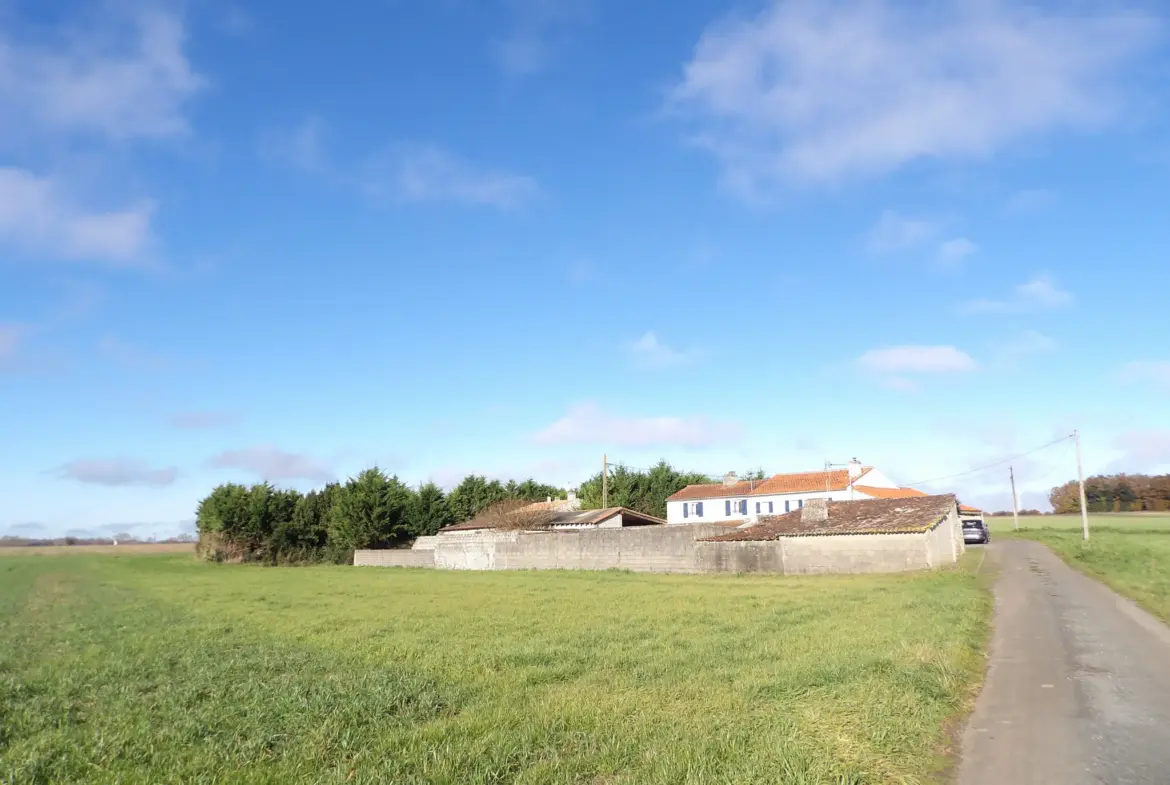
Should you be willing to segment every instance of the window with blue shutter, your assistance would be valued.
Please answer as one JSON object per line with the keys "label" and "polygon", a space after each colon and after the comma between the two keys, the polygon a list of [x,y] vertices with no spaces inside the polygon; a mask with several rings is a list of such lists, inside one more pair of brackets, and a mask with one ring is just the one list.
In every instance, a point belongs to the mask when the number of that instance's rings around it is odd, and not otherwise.
{"label": "window with blue shutter", "polygon": [[768,504],[768,511],[770,514],[773,513],[773,502],[769,501]]}
{"label": "window with blue shutter", "polygon": [[747,500],[742,500],[740,504],[740,510],[741,514],[746,515],[747,513]]}
{"label": "window with blue shutter", "polygon": [[728,499],[725,503],[725,515],[731,516],[731,503]]}
{"label": "window with blue shutter", "polygon": [[755,506],[755,511],[757,515],[760,514],[761,510],[761,503],[756,501]]}
{"label": "window with blue shutter", "polygon": [[703,517],[703,503],[699,501],[696,505],[696,513],[697,517]]}
{"label": "window with blue shutter", "polygon": [[790,502],[789,500],[785,500],[785,511],[786,513],[790,512]]}
{"label": "window with blue shutter", "polygon": [[799,508],[803,508],[803,499],[799,500],[798,499],[798,504]]}
{"label": "window with blue shutter", "polygon": [[684,519],[689,517],[689,510],[690,504],[688,503],[684,503],[683,510],[683,515]]}

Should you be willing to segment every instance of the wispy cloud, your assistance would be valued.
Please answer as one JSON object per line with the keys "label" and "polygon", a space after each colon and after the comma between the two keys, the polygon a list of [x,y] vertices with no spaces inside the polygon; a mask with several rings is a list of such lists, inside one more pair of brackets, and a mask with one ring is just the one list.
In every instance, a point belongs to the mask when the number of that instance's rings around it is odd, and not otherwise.
{"label": "wispy cloud", "polygon": [[297,480],[307,480],[315,482],[329,482],[336,479],[335,472],[328,466],[304,454],[286,452],[271,446],[263,445],[225,451],[213,457],[207,464],[213,468],[241,470],[264,480],[272,481]]}
{"label": "wispy cloud", "polygon": [[1161,429],[1127,431],[1115,439],[1113,446],[1124,452],[1123,456],[1110,466],[1114,470],[1135,472],[1152,472],[1170,464],[1170,430]]}
{"label": "wispy cloud", "polygon": [[83,208],[72,199],[65,185],[53,178],[37,176],[23,169],[0,168],[0,242],[26,255],[69,261],[95,262],[121,267],[150,265],[148,250],[151,243],[151,222],[155,205],[146,202],[112,211],[102,211]]}
{"label": "wispy cloud", "polygon": [[696,448],[734,442],[742,437],[742,429],[738,424],[714,421],[704,416],[677,417],[669,416],[635,417],[614,415],[604,411],[594,402],[571,407],[565,415],[534,435],[534,442],[544,445],[565,444],[604,444],[632,448],[673,446]]}
{"label": "wispy cloud", "polygon": [[1148,383],[1170,392],[1170,361],[1158,360],[1131,361],[1123,366],[1119,375],[1122,381],[1138,383]]}
{"label": "wispy cloud", "polygon": [[98,352],[104,357],[129,369],[150,371],[155,370],[163,370],[171,367],[172,363],[164,356],[142,348],[124,341],[111,334],[105,334],[99,340],[97,346]]}
{"label": "wispy cloud", "polygon": [[961,310],[969,312],[1028,311],[1064,308],[1074,304],[1075,296],[1067,290],[1061,288],[1050,275],[1039,275],[1034,278],[1013,288],[1009,296],[1004,299],[984,299],[972,301],[964,305]]}
{"label": "wispy cloud", "polygon": [[1160,26],[1153,16],[1103,5],[1100,13],[1041,11],[1037,6],[955,0],[936,4],[894,3],[889,0],[850,0],[829,4],[800,0],[774,0],[757,16],[724,19],[706,29],[671,96],[670,107],[693,120],[692,140],[714,153],[723,164],[725,185],[749,197],[777,184],[827,182],[884,174],[921,159],[983,159],[1024,138],[1064,129],[1094,129],[1115,121],[1128,101],[1125,67],[1152,46]]}
{"label": "wispy cloud", "polygon": [[0,116],[21,118],[21,123],[3,123],[3,134],[37,138],[44,134],[85,133],[118,140],[171,137],[187,133],[189,129],[183,107],[206,83],[194,70],[184,52],[185,30],[181,16],[155,4],[109,3],[91,13],[73,16],[69,25],[48,35],[28,35],[24,41],[13,38],[15,27],[0,32]]}
{"label": "wispy cloud", "polygon": [[1042,209],[1054,203],[1057,198],[1056,192],[1045,188],[1031,188],[1020,190],[1011,195],[1007,201],[1006,207],[1009,212],[1017,214],[1031,213]]}
{"label": "wispy cloud", "polygon": [[972,241],[965,237],[958,237],[944,242],[939,246],[936,255],[939,262],[945,266],[954,267],[961,265],[968,258],[978,252],[978,246]]}
{"label": "wispy cloud", "polygon": [[271,129],[260,135],[259,146],[261,156],[275,163],[283,164],[307,172],[323,172],[328,165],[325,141],[326,127],[322,118],[313,114],[292,127]]}
{"label": "wispy cloud", "polygon": [[517,208],[537,196],[540,190],[536,180],[529,176],[476,166],[446,151],[431,145],[400,145],[367,161],[358,176],[359,183],[365,192],[373,198],[401,203],[452,203],[470,206],[481,206],[509,210]]}
{"label": "wispy cloud", "polygon": [[859,358],[858,363],[862,369],[881,374],[944,374],[969,372],[977,369],[977,363],[969,354],[953,346],[945,345],[906,345],[869,350]]}
{"label": "wispy cloud", "polygon": [[0,369],[16,358],[19,348],[31,329],[31,325],[18,323],[0,324]]}
{"label": "wispy cloud", "polygon": [[179,474],[175,467],[156,469],[141,461],[119,458],[106,458],[104,459],[79,459],[62,465],[53,471],[59,478],[72,480],[83,483],[116,487],[129,486],[164,487],[173,484]]}
{"label": "wispy cloud", "polygon": [[933,222],[925,219],[906,216],[891,210],[885,210],[867,235],[867,248],[871,253],[880,254],[900,253],[916,249],[931,241],[938,234],[938,229]]}
{"label": "wispy cloud", "polygon": [[694,350],[679,350],[661,341],[654,331],[648,331],[637,340],[626,344],[625,349],[632,362],[639,367],[659,369],[673,367],[686,364],[696,359],[698,352]]}
{"label": "wispy cloud", "polygon": [[509,76],[518,77],[531,76],[545,69],[557,42],[562,42],[567,30],[589,18],[591,3],[587,0],[506,0],[509,17],[509,28],[505,34],[492,41],[492,53],[498,65]]}
{"label": "wispy cloud", "polygon": [[1050,352],[1056,349],[1056,341],[1049,336],[1034,330],[1026,330],[1018,335],[1003,342],[995,348],[994,356],[1000,363],[1011,364],[1036,355]]}
{"label": "wispy cloud", "polygon": [[182,430],[206,430],[222,428],[236,424],[239,420],[239,416],[231,412],[217,411],[187,411],[178,412],[171,416],[170,423],[174,428]]}

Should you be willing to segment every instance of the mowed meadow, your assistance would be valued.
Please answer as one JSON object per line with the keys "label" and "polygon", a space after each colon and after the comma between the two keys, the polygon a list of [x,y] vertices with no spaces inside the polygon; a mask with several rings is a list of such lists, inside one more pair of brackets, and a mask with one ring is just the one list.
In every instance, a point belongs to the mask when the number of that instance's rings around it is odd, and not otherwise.
{"label": "mowed meadow", "polygon": [[401,783],[838,783],[929,783],[945,763],[953,722],[968,709],[982,674],[991,603],[981,577],[967,569],[906,575],[797,578],[552,572],[468,573],[327,566],[288,568],[206,564],[182,555],[67,555],[0,559],[0,782]]}

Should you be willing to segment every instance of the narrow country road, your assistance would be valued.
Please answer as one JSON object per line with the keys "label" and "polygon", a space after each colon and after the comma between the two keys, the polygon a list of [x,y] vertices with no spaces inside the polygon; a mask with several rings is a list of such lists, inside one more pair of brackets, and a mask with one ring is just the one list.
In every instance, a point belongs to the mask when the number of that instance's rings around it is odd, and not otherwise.
{"label": "narrow country road", "polygon": [[1068,566],[1041,544],[1022,541],[1002,541],[991,546],[987,563],[1001,572],[995,587],[995,624],[986,683],[965,731],[958,785],[1129,785],[1170,783],[1170,630],[1130,602]]}

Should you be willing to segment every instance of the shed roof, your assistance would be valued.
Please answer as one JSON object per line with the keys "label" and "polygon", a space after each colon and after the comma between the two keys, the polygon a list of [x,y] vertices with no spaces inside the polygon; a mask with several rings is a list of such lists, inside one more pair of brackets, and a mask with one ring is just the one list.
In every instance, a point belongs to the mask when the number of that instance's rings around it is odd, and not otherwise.
{"label": "shed roof", "polygon": [[854,484],[853,490],[876,499],[908,498],[923,497],[929,495],[924,492],[913,488],[890,488],[871,486],[862,486]]}
{"label": "shed roof", "polygon": [[[662,519],[622,507],[614,507],[602,509],[573,511],[558,511],[551,513],[544,527],[575,525],[598,525],[621,513],[624,526],[665,525],[666,521]],[[499,528],[499,522],[494,518],[482,515],[474,519],[445,527],[440,532],[456,532]]]}
{"label": "shed roof", "polygon": [[737,530],[704,540],[710,542],[761,541],[777,540],[782,537],[911,533],[922,533],[928,531],[945,519],[956,506],[955,497],[950,494],[896,499],[881,499],[829,503],[829,519],[821,521],[804,521],[801,510],[778,516],[761,516],[757,525]]}
{"label": "shed roof", "polygon": [[[806,493],[847,489],[849,485],[849,472],[846,468],[837,470],[782,474],[778,474],[763,480],[745,480],[729,485],[718,483],[690,485],[670,496],[668,501],[683,501],[715,498]],[[861,477],[871,471],[873,467],[863,467]]]}

